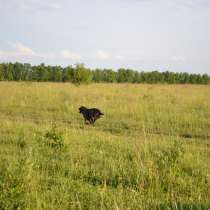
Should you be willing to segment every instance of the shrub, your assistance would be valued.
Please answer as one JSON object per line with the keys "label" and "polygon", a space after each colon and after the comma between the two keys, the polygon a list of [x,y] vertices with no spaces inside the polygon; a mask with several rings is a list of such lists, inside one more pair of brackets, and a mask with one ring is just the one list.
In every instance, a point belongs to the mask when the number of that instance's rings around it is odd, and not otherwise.
{"label": "shrub", "polygon": [[64,147],[64,140],[63,135],[62,133],[57,131],[57,128],[56,123],[52,123],[52,127],[50,131],[47,131],[45,135],[44,136],[44,143],[49,146],[55,148],[60,148]]}

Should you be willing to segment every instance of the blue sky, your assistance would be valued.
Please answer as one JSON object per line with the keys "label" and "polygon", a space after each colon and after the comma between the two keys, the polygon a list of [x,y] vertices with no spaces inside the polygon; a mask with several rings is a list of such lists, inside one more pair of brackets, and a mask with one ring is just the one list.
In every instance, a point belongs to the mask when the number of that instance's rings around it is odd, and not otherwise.
{"label": "blue sky", "polygon": [[180,72],[183,71],[197,73],[206,73],[210,74],[210,0],[82,0],[0,0],[0,62],[13,62],[17,61],[35,64],[43,62],[47,64],[67,66],[77,63],[85,63],[86,67],[97,68],[112,68],[116,69],[121,67],[147,71],[156,70],[163,71],[167,70]]}

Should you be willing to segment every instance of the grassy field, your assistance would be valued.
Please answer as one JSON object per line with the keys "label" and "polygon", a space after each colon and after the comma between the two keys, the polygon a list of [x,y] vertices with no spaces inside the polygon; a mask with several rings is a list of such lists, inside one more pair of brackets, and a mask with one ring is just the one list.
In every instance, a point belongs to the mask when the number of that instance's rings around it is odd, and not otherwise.
{"label": "grassy field", "polygon": [[[97,84],[76,86],[70,84],[52,83],[30,83],[0,82],[0,209],[50,210],[81,209],[99,210],[106,209],[110,210],[163,209],[210,209],[210,86],[174,85]],[[105,115],[94,126],[84,125],[84,120],[77,110],[80,105],[100,108]]]}

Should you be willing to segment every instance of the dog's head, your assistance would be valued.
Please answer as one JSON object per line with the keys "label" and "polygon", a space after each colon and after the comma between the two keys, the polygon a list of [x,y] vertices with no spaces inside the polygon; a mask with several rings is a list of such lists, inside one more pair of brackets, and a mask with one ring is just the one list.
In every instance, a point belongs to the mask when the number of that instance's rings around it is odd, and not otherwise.
{"label": "dog's head", "polygon": [[85,111],[86,109],[87,111],[87,108],[83,106],[82,105],[79,109],[79,113],[81,113]]}

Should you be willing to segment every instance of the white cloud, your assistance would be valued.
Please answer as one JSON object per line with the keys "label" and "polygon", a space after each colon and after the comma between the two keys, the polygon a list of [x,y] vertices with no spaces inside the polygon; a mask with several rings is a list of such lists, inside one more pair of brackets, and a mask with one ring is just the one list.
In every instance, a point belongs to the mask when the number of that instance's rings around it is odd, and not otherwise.
{"label": "white cloud", "polygon": [[16,53],[18,55],[27,55],[25,56],[30,55],[35,55],[35,52],[30,48],[26,46],[21,43],[16,43],[14,46],[16,50],[15,54]]}
{"label": "white cloud", "polygon": [[29,58],[35,57],[39,58],[50,59],[54,59],[58,54],[54,52],[36,52],[31,48],[19,42],[17,43],[9,43],[10,47],[12,47],[12,50],[8,51],[1,51],[0,49],[0,58],[5,58],[9,59],[11,58],[13,59],[18,58],[16,59],[28,57]]}
{"label": "white cloud", "polygon": [[61,56],[66,59],[75,60],[81,60],[82,58],[79,54],[71,52],[67,50],[62,50],[61,52]]}
{"label": "white cloud", "polygon": [[10,58],[26,56],[38,56],[32,49],[26,46],[21,43],[14,43],[16,44],[11,44],[11,45],[13,48],[13,50],[9,51],[0,51],[0,57],[3,58]]}
{"label": "white cloud", "polygon": [[98,50],[97,53],[97,58],[99,59],[106,60],[111,58],[111,55],[108,53],[102,50]]}
{"label": "white cloud", "polygon": [[61,56],[66,59],[74,60],[78,61],[82,59],[82,57],[78,54],[71,52],[67,50],[63,50],[60,52],[36,52],[31,48],[19,42],[17,43],[9,43],[10,47],[13,49],[5,51],[1,50],[0,51],[0,58],[9,60],[12,59],[29,58],[36,58],[49,59],[53,59],[56,57]]}

